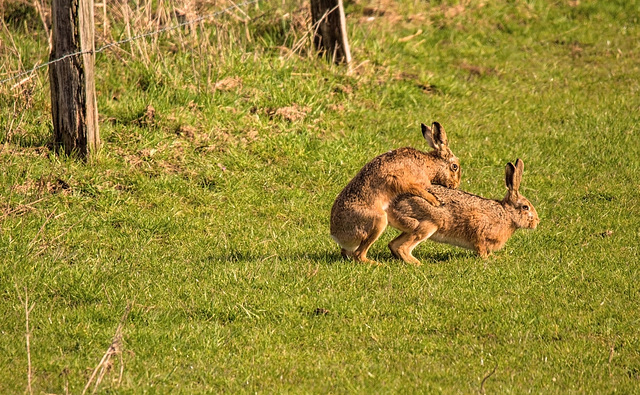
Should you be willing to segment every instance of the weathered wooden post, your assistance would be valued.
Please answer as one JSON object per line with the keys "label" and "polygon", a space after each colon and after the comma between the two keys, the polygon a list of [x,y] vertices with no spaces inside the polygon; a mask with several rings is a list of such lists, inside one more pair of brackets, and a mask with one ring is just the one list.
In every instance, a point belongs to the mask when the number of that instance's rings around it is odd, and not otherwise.
{"label": "weathered wooden post", "polygon": [[346,21],[344,10],[343,0],[311,0],[311,7],[312,21],[314,29],[314,36],[313,41],[316,48],[322,54],[337,63],[346,62],[348,65],[351,61],[351,54],[347,36]]}
{"label": "weathered wooden post", "polygon": [[59,59],[66,55],[78,52],[83,54],[68,57],[51,65],[49,69],[54,135],[54,143],[57,150],[63,149],[66,154],[70,155],[74,154],[84,158],[99,148],[100,144],[94,74],[94,10],[93,0],[52,0],[52,45],[50,60]]}

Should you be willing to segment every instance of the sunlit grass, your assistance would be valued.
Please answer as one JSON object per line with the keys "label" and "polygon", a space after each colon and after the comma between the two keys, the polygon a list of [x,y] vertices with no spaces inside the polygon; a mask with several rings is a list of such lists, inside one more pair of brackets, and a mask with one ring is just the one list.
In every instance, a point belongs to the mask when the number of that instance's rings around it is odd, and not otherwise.
{"label": "sunlit grass", "polygon": [[[640,173],[640,80],[638,6],[632,2],[478,2],[437,4],[407,1],[386,4],[382,14],[377,2],[346,5],[355,70],[329,65],[304,52],[289,53],[304,35],[304,4],[266,5],[250,9],[249,40],[243,23],[225,19],[223,30],[207,24],[196,36],[180,35],[97,56],[97,88],[103,150],[86,165],[49,152],[51,129],[46,71],[17,89],[1,86],[0,183],[0,304],[4,319],[0,332],[0,392],[23,392],[28,382],[23,295],[35,304],[29,318],[34,392],[80,393],[110,345],[125,310],[130,306],[113,364],[98,387],[104,392],[358,392],[477,392],[483,387],[487,392],[632,393],[640,381],[639,301]],[[504,164],[519,157],[525,161],[522,189],[542,218],[537,231],[520,231],[487,262],[462,249],[426,241],[413,252],[425,265],[417,268],[392,259],[386,245],[396,233],[390,228],[369,252],[383,267],[371,267],[343,261],[328,234],[328,213],[335,196],[365,162],[384,151],[408,145],[427,150],[418,125],[436,120],[443,124],[464,171],[461,189],[495,199],[504,197]],[[47,49],[37,25],[9,25],[0,38],[6,44],[11,33],[27,68],[34,42]],[[14,50],[5,45],[0,52],[2,72],[18,69]]]}

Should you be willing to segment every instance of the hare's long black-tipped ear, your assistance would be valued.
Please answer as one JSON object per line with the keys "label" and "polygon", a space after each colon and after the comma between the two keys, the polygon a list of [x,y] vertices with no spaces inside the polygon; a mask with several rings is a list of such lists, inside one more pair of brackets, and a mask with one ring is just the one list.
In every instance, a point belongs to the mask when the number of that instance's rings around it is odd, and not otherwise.
{"label": "hare's long black-tipped ear", "polygon": [[514,184],[516,171],[516,167],[510,162],[508,162],[505,169],[505,180],[506,186],[510,193],[516,191],[514,188]]}
{"label": "hare's long black-tipped ear", "polygon": [[514,202],[518,199],[519,195],[519,189],[523,170],[524,166],[523,162],[517,158],[515,167],[510,161],[506,166],[505,171],[505,177],[506,187],[509,189],[508,196],[509,201]]}
{"label": "hare's long black-tipped ear", "polygon": [[429,146],[430,146],[435,149],[435,148],[432,136],[432,130],[428,126],[423,123],[421,123],[421,129],[424,139],[428,142]]}
{"label": "hare's long black-tipped ear", "polygon": [[523,161],[518,158],[515,163],[515,170],[513,186],[515,191],[519,191],[520,185],[522,178],[524,168],[524,164]]}
{"label": "hare's long black-tipped ear", "polygon": [[441,149],[447,147],[448,147],[448,141],[446,133],[444,129],[441,124],[437,122],[433,122],[432,126],[434,143],[435,142],[440,148]]}
{"label": "hare's long black-tipped ear", "polygon": [[433,122],[431,129],[422,123],[422,132],[424,137],[427,141],[431,147],[439,151],[442,151],[448,148],[448,142],[445,130],[438,122]]}

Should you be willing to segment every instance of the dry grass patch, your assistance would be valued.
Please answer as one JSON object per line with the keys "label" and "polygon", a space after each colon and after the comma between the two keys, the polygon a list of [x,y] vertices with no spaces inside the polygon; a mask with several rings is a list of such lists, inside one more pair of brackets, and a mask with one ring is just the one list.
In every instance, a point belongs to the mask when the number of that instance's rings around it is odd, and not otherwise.
{"label": "dry grass patch", "polygon": [[294,105],[286,107],[279,108],[275,110],[274,115],[282,118],[290,122],[298,121],[304,119],[311,110],[310,106],[300,106],[294,103]]}
{"label": "dry grass patch", "polygon": [[55,194],[60,193],[64,195],[68,195],[72,193],[72,189],[69,183],[54,175],[48,175],[35,180],[28,178],[21,184],[13,186],[13,190],[18,193],[24,195],[30,195],[34,194],[38,196],[42,196],[48,194]]}
{"label": "dry grass patch", "polygon": [[238,91],[242,89],[242,85],[243,81],[240,77],[228,77],[218,81],[214,85],[214,89],[222,91]]}

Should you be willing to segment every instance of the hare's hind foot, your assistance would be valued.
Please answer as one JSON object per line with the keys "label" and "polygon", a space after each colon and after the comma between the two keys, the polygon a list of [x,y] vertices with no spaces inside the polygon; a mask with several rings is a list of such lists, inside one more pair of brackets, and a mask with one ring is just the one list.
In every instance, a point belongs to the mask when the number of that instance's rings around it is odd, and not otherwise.
{"label": "hare's hind foot", "polygon": [[393,241],[388,244],[388,248],[389,248],[391,252],[393,257],[400,260],[403,260],[402,256],[395,250],[395,246],[392,245]]}
{"label": "hare's hind foot", "polygon": [[343,259],[348,259],[352,258],[352,251],[347,250],[343,248],[341,248],[341,252],[340,253]]}
{"label": "hare's hind foot", "polygon": [[378,263],[367,258],[367,253],[372,244],[378,239],[385,229],[388,223],[386,213],[383,212],[376,217],[372,219],[371,226],[366,237],[362,240],[360,244],[351,255],[355,261],[359,262],[368,263],[374,265],[379,265]]}
{"label": "hare's hind foot", "polygon": [[367,251],[360,252],[356,251],[355,251],[352,256],[354,260],[354,261],[369,264],[373,266],[381,266],[381,264],[377,262],[366,257],[366,255]]}
{"label": "hare's hind foot", "polygon": [[423,264],[416,258],[411,253],[413,248],[412,243],[412,234],[404,232],[402,234],[390,242],[388,246],[391,252],[394,257],[408,263],[418,266]]}
{"label": "hare's hind foot", "polygon": [[343,248],[341,250],[341,255],[343,259],[348,260],[353,260],[357,262],[366,263],[372,265],[379,266],[381,265],[377,262],[369,259],[365,256],[356,255],[355,251],[350,251]]}
{"label": "hare's hind foot", "polygon": [[395,258],[399,259],[405,262],[416,266],[420,266],[422,265],[421,261],[420,261],[411,254],[411,252],[407,251],[401,249],[397,251],[391,250],[392,254]]}
{"label": "hare's hind foot", "polygon": [[394,256],[408,263],[419,266],[422,263],[412,255],[412,252],[415,247],[424,240],[429,238],[437,231],[438,226],[428,221],[423,221],[414,229],[410,231],[405,231],[389,243],[388,246]]}

